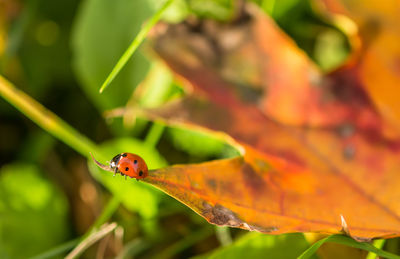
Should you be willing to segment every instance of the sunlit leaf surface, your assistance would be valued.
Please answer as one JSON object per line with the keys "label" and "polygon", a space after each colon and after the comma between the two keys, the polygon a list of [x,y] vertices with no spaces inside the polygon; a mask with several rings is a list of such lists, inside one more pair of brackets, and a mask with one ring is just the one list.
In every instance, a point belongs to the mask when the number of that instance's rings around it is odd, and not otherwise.
{"label": "sunlit leaf surface", "polygon": [[356,67],[348,65],[328,75],[324,75],[292,41],[269,19],[257,10],[250,8],[249,15],[229,26],[206,21],[201,25],[179,24],[159,31],[154,41],[154,48],[170,67],[191,86],[192,94],[182,100],[160,108],[145,111],[149,117],[160,117],[171,123],[197,126],[226,133],[227,142],[239,144],[243,150],[243,156],[197,164],[172,166],[152,172],[145,180],[180,200],[212,223],[276,234],[290,232],[316,232],[341,233],[346,222],[344,230],[358,240],[368,240],[375,237],[391,237],[400,235],[399,177],[400,163],[400,143],[397,134],[370,100]]}

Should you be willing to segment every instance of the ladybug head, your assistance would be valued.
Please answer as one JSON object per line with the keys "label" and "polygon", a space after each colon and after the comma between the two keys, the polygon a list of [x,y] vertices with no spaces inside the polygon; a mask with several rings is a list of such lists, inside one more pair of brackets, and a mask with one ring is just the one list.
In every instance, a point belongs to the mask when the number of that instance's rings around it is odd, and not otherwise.
{"label": "ladybug head", "polygon": [[116,155],[110,162],[110,166],[112,170],[113,169],[116,173],[116,171],[118,168],[119,160],[120,160],[122,155],[120,154]]}

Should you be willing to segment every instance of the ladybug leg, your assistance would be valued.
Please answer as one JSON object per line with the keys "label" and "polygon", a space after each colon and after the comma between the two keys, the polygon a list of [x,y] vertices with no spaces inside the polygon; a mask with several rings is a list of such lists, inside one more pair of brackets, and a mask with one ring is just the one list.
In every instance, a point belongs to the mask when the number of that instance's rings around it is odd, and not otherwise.
{"label": "ladybug leg", "polygon": [[136,178],[137,181],[140,181],[138,180],[140,179]]}
{"label": "ladybug leg", "polygon": [[113,176],[115,176],[117,172],[117,168],[115,168]]}
{"label": "ladybug leg", "polygon": [[127,179],[127,175],[125,175],[125,181]]}

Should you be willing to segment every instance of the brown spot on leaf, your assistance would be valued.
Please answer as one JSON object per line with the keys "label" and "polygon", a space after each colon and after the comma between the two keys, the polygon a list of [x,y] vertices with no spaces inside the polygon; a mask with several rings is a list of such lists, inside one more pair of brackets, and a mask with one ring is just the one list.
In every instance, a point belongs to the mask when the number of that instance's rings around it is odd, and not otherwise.
{"label": "brown spot on leaf", "polygon": [[340,136],[344,138],[348,138],[354,135],[355,133],[355,127],[351,124],[346,123],[346,124],[341,125],[338,129],[338,132]]}
{"label": "brown spot on leaf", "polygon": [[259,170],[263,171],[264,172],[270,171],[272,169],[270,165],[265,161],[261,159],[257,159],[256,158],[255,163]]}
{"label": "brown spot on leaf", "polygon": [[220,226],[228,226],[237,227],[241,226],[244,222],[237,217],[235,213],[221,205],[217,204],[215,206],[211,206],[211,205],[205,202],[203,203],[204,209],[204,211],[200,214],[202,214],[207,218],[209,222]]}
{"label": "brown spot on leaf", "polygon": [[348,160],[350,160],[354,158],[356,151],[354,146],[352,145],[349,145],[345,146],[345,147],[343,151],[343,157]]}
{"label": "brown spot on leaf", "polygon": [[215,224],[221,226],[225,226],[236,227],[244,229],[251,231],[256,231],[264,233],[268,233],[278,231],[278,228],[273,226],[269,227],[262,227],[255,225],[247,223],[237,217],[236,214],[227,208],[219,204],[212,206],[204,201],[203,205],[204,209],[202,213],[201,213],[210,223]]}
{"label": "brown spot on leaf", "polygon": [[216,183],[215,179],[208,179],[207,181],[207,185],[213,190],[217,189],[216,188]]}
{"label": "brown spot on leaf", "polygon": [[243,166],[241,171],[242,173],[243,180],[246,186],[255,194],[262,192],[266,187],[267,189],[266,183],[261,175],[258,174],[253,168],[250,164],[246,163]]}

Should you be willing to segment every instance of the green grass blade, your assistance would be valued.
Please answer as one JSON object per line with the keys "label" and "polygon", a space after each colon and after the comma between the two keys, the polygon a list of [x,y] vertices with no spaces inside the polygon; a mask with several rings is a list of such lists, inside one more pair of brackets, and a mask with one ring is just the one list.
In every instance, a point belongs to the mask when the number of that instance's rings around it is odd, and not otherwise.
{"label": "green grass blade", "polygon": [[54,248],[50,249],[50,250],[38,255],[31,258],[29,259],[43,259],[54,258],[65,252],[69,251],[79,243],[79,238],[77,238],[60,245]]}
{"label": "green grass blade", "polygon": [[113,223],[105,224],[99,229],[97,231],[93,232],[85,239],[80,242],[65,258],[68,259],[72,259],[77,258],[92,245],[106,236],[116,229],[118,226],[114,221]]}
{"label": "green grass blade", "polygon": [[230,228],[225,226],[214,226],[216,237],[222,246],[224,247],[232,244],[233,240],[230,232]]}
{"label": "green grass blade", "polygon": [[111,217],[119,207],[121,203],[121,202],[120,198],[114,195],[113,195],[111,199],[103,209],[101,214],[97,217],[96,221],[92,224],[91,228],[83,235],[82,240],[87,238],[92,232],[97,230],[97,229],[111,218]]}
{"label": "green grass blade", "polygon": [[[373,241],[373,246],[374,246],[378,249],[382,249],[386,241],[385,239],[378,239]],[[366,258],[367,259],[376,259],[377,257],[377,255],[375,253],[369,252]]]}
{"label": "green grass blade", "polygon": [[102,93],[107,86],[111,83],[116,76],[125,65],[129,59],[140,45],[143,41],[152,27],[158,22],[162,14],[173,1],[174,0],[167,0],[162,6],[151,18],[148,22],[144,24],[144,25],[130,45],[118,61],[117,63],[100,88],[100,93]]}
{"label": "green grass blade", "polygon": [[71,253],[69,254],[70,258],[75,258],[87,248],[86,243],[90,243],[93,241],[87,241],[92,238],[94,234],[100,231],[100,227],[107,221],[108,221],[118,208],[120,204],[120,199],[116,196],[112,196],[112,198],[111,199],[103,209],[101,214],[100,215],[92,225],[88,231],[81,237],[77,243],[77,245]]}
{"label": "green grass blade", "polygon": [[96,145],[92,141],[81,134],[67,123],[29,96],[23,92],[19,90],[3,77],[0,74],[0,95],[7,101],[33,121],[38,125],[51,134],[87,158],[90,152],[95,153],[97,157],[105,158],[99,152]]}
{"label": "green grass blade", "polygon": [[159,141],[164,131],[165,127],[165,125],[158,123],[154,122],[151,127],[145,138],[145,141],[144,141],[147,146],[155,147]]}
{"label": "green grass blade", "polygon": [[395,259],[400,259],[400,256],[387,252],[377,248],[374,246],[368,243],[364,243],[358,242],[351,238],[347,236],[341,235],[334,235],[327,237],[318,241],[315,243],[299,256],[298,259],[304,259],[311,258],[311,257],[319,248],[322,245],[326,242],[330,242],[345,245],[356,248],[368,251],[373,253],[384,258]]}
{"label": "green grass blade", "polygon": [[92,225],[88,231],[81,237],[67,242],[45,252],[31,258],[32,259],[42,259],[53,258],[75,247],[75,248],[86,240],[88,239],[88,237],[98,230],[105,222],[109,220],[114,213],[118,208],[120,204],[120,199],[113,195],[111,199],[103,209],[101,214]]}
{"label": "green grass blade", "polygon": [[136,258],[137,255],[150,247],[151,243],[144,240],[140,238],[136,238],[132,240],[132,241],[125,243],[123,248],[115,258],[116,259]]}
{"label": "green grass blade", "polygon": [[180,252],[197,243],[207,238],[213,234],[214,233],[213,228],[207,227],[201,229],[196,232],[193,232],[185,237],[185,238],[180,240],[168,247],[164,250],[158,253],[156,257],[160,259],[164,259],[173,258],[177,256]]}

